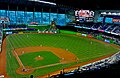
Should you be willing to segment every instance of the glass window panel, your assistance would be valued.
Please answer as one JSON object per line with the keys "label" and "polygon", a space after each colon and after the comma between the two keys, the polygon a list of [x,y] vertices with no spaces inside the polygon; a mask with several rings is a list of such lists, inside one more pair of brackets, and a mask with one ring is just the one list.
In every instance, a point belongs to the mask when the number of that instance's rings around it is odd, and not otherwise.
{"label": "glass window panel", "polygon": [[16,24],[16,16],[15,11],[7,11],[8,16],[10,20],[10,24]]}
{"label": "glass window panel", "polygon": [[102,22],[103,21],[103,17],[98,17],[97,22]]}
{"label": "glass window panel", "polygon": [[7,15],[6,14],[6,10],[0,10],[0,17],[6,17]]}
{"label": "glass window panel", "polygon": [[53,21],[56,23],[57,23],[57,13],[50,13],[50,22]]}
{"label": "glass window panel", "polygon": [[112,23],[112,18],[108,18],[108,16],[105,20],[106,23]]}
{"label": "glass window panel", "polygon": [[25,22],[24,15],[24,11],[16,11],[16,16],[17,24],[24,24]]}
{"label": "glass window panel", "polygon": [[27,24],[31,24],[29,23],[33,22],[33,12],[25,12],[25,23]]}
{"label": "glass window panel", "polygon": [[42,19],[43,23],[44,24],[48,24],[46,25],[50,24],[49,15],[49,13],[42,13],[43,17]]}
{"label": "glass window panel", "polygon": [[70,15],[66,14],[66,23],[68,23],[74,21],[75,17],[75,16]]}
{"label": "glass window panel", "polygon": [[34,22],[38,22],[36,23],[41,24],[41,12],[34,12]]}
{"label": "glass window panel", "polygon": [[64,26],[65,26],[65,14],[58,14],[57,25]]}

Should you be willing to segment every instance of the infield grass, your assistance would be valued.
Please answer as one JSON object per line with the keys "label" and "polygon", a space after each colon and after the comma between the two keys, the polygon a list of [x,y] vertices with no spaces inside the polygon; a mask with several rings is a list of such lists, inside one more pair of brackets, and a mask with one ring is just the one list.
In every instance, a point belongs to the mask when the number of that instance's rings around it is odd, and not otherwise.
{"label": "infield grass", "polygon": [[[34,52],[26,53],[20,56],[19,56],[23,64],[23,65],[28,66],[32,66],[33,68],[42,66],[47,65],[58,63],[59,63],[60,59],[61,58],[59,58],[51,52],[43,51],[39,52]],[[42,60],[36,60],[35,58],[39,56],[43,58]]]}

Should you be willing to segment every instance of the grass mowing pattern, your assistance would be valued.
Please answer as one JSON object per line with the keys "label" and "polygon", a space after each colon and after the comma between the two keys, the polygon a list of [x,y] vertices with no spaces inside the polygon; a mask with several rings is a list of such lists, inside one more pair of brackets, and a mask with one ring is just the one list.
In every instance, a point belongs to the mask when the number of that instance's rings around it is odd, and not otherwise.
{"label": "grass mowing pattern", "polygon": [[[20,56],[19,56],[22,62],[25,66],[32,66],[33,68],[46,65],[52,64],[59,63],[60,58],[55,55],[51,52],[43,51],[39,52],[26,53]],[[35,58],[39,56],[39,54],[42,58],[43,56],[43,60],[36,60]]]}
{"label": "grass mowing pattern", "polygon": [[[91,40],[92,39],[83,38],[75,36],[69,36],[61,34],[22,34],[24,35],[20,35],[8,36],[7,39],[7,71],[11,78],[16,78],[27,77],[30,75],[21,75],[15,74],[17,73],[13,70],[16,70],[19,66],[16,60],[13,56],[11,52],[12,52],[12,47],[10,45],[11,43],[14,48],[19,48],[31,46],[41,46],[39,45],[54,47],[58,48],[67,49],[71,52],[75,54],[80,60],[80,62],[83,62],[96,58],[109,54],[114,53],[119,51],[118,49],[108,45],[109,44],[104,44]],[[59,65],[52,67],[45,68],[37,70],[33,73],[31,73],[35,76],[44,75],[42,74],[47,74],[48,72],[52,72],[63,68],[71,66],[77,63],[70,63],[72,64]],[[92,45],[91,43],[92,41]]]}

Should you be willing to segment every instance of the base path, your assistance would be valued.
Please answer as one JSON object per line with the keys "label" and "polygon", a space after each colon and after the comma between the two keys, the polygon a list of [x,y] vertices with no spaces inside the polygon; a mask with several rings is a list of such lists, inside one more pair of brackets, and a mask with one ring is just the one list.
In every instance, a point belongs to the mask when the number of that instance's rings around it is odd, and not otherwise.
{"label": "base path", "polygon": [[[74,62],[76,62],[80,60],[76,57],[78,56],[76,56],[72,53],[67,50],[65,50],[58,48],[52,47],[38,46],[32,46],[34,47],[29,47],[14,49],[16,50],[12,51],[14,56],[15,56],[18,62],[20,67],[15,71],[19,74],[29,74],[33,72],[35,72],[33,71],[41,68],[44,68],[52,66],[55,66],[60,64],[64,64]],[[31,68],[27,68],[27,72],[23,72],[22,69],[25,68],[26,70],[26,66],[23,65],[21,60],[20,60],[19,56],[23,54],[23,52],[26,53],[37,52],[41,52],[42,51],[49,51],[56,55],[57,56],[61,59],[59,62],[59,63],[52,64],[38,67],[33,68],[29,67]]]}
{"label": "base path", "polygon": [[4,75],[4,78],[10,78],[7,76],[6,69],[6,60],[7,62],[6,57],[6,39],[4,39],[2,45],[2,52],[0,52],[0,75]]}
{"label": "base path", "polygon": [[76,56],[72,53],[67,50],[65,50],[58,48],[52,47],[48,47],[42,46],[44,47],[38,46],[34,46],[32,47],[28,47],[15,49],[13,52],[15,51],[18,55],[19,56],[23,54],[22,52],[24,51],[24,53],[36,52],[45,51],[50,51],[51,52],[60,58],[61,58],[60,63],[66,63],[71,62],[75,62],[80,59],[76,58],[78,57]]}

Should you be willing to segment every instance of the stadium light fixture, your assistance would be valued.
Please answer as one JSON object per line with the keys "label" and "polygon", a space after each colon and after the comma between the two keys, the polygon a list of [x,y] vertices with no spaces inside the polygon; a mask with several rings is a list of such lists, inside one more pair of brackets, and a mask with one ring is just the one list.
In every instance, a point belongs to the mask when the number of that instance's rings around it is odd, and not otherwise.
{"label": "stadium light fixture", "polygon": [[120,15],[120,13],[117,13],[117,15]]}
{"label": "stadium light fixture", "polygon": [[113,13],[113,15],[118,15],[115,13]]}
{"label": "stadium light fixture", "polygon": [[111,15],[111,12],[109,12],[108,15]]}
{"label": "stadium light fixture", "polygon": [[56,5],[56,3],[46,1],[38,0],[29,0],[27,1],[31,1],[43,3],[52,5]]}
{"label": "stadium light fixture", "polygon": [[105,12],[100,13],[106,15],[108,13]]}

